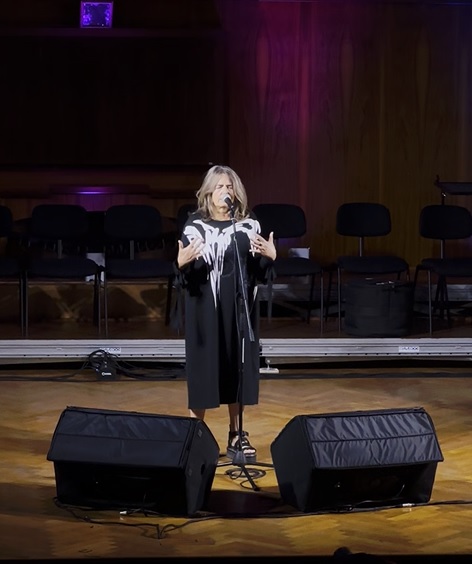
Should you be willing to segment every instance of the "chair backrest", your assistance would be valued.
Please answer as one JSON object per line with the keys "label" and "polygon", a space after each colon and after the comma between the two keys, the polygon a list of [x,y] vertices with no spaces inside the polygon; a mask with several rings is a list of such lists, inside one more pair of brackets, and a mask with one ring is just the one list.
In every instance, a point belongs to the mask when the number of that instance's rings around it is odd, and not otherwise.
{"label": "chair backrest", "polygon": [[270,232],[274,232],[274,239],[278,240],[283,239],[298,238],[305,235],[307,229],[305,212],[300,206],[293,204],[264,203],[254,206],[252,211],[261,225],[261,230],[264,237],[268,236]]}
{"label": "chair backrest", "polygon": [[419,218],[419,231],[421,236],[430,239],[440,240],[441,244],[441,257],[445,257],[445,241],[452,240],[466,239],[472,236],[472,214],[468,209],[462,206],[443,204],[426,205],[421,210]]}
{"label": "chair backrest", "polygon": [[13,227],[13,216],[11,211],[9,207],[4,205],[0,205],[0,237],[8,237],[11,235]]}
{"label": "chair backrest", "polygon": [[86,235],[88,228],[88,218],[86,209],[80,205],[70,204],[39,204],[33,208],[29,227],[31,235],[38,238],[47,239],[70,239]]}
{"label": "chair backrest", "polygon": [[384,204],[369,202],[352,202],[340,205],[336,214],[336,231],[339,235],[357,237],[359,241],[359,255],[362,256],[364,251],[364,237],[386,236],[391,232],[391,217],[389,209]]}
{"label": "chair backrest", "polygon": [[104,223],[105,211],[87,211],[88,221],[88,231],[86,236],[87,248],[88,252],[98,253],[103,251],[104,239]]}
{"label": "chair backrest", "polygon": [[106,210],[104,220],[104,234],[109,238],[117,240],[132,240],[139,241],[159,238],[162,234],[162,218],[158,209],[150,205],[134,204],[123,204],[121,205],[113,205]]}
{"label": "chair backrest", "polygon": [[179,239],[182,233],[183,228],[188,218],[190,213],[194,212],[197,208],[197,203],[188,203],[180,206],[177,211],[176,220],[176,226],[177,236]]}
{"label": "chair backrest", "polygon": [[141,204],[124,204],[120,205],[114,205],[108,208],[105,213],[103,231],[104,229],[105,241],[108,245],[113,243],[126,245],[126,253],[129,258],[135,258],[136,245],[157,244],[161,245],[163,243],[162,220],[161,214],[159,210],[151,205]]}
{"label": "chair backrest", "polygon": [[344,203],[338,208],[336,218],[336,230],[338,234],[345,236],[365,237],[376,236],[385,236],[391,232],[391,218],[389,209],[384,205],[379,203],[361,202],[355,202],[351,203]]}
{"label": "chair backrest", "polygon": [[419,218],[419,231],[421,236],[431,239],[443,240],[464,239],[472,236],[472,215],[468,209],[462,206],[442,204],[436,205],[428,205],[422,208]]}
{"label": "chair backrest", "polygon": [[30,244],[35,241],[45,243],[51,243],[55,245],[58,258],[62,257],[64,244],[69,243],[67,251],[75,253],[81,252],[81,248],[84,244],[88,229],[88,217],[86,209],[80,205],[70,204],[39,204],[33,208],[29,225],[29,236]]}

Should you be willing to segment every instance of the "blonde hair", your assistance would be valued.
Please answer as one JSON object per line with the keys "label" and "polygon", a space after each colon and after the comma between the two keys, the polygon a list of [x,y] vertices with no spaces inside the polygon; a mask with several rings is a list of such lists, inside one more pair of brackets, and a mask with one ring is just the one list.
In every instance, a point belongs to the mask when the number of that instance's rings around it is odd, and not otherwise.
{"label": "blonde hair", "polygon": [[240,178],[236,172],[228,166],[222,165],[213,165],[207,172],[199,189],[196,193],[198,205],[198,210],[201,214],[203,219],[207,220],[211,219],[213,206],[212,195],[219,182],[219,179],[222,174],[227,174],[233,186],[235,213],[234,211],[234,216],[236,220],[241,220],[248,217],[249,213],[247,195],[245,188]]}

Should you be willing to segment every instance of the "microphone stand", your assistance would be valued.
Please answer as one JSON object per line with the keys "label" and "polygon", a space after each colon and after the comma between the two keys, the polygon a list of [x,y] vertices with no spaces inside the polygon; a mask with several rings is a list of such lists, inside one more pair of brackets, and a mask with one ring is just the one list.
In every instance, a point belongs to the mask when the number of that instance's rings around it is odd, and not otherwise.
{"label": "microphone stand", "polygon": [[[227,202],[233,226],[233,235],[236,262],[235,279],[237,270],[239,283],[239,291],[235,291],[238,309],[236,317],[238,340],[238,358],[239,387],[238,440],[238,448],[231,462],[220,463],[218,466],[227,466],[232,465],[238,467],[246,477],[254,491],[259,491],[260,489],[253,480],[253,476],[261,477],[265,475],[265,471],[258,471],[254,474],[247,470],[247,464],[265,467],[273,468],[273,464],[252,462],[248,463],[242,448],[243,418],[243,405],[245,346],[246,332],[250,343],[255,343],[255,337],[251,322],[248,301],[247,290],[244,278],[239,248],[237,240],[236,221],[234,215],[234,207],[232,203]],[[245,322],[244,326],[245,330],[242,330],[242,321],[244,317]],[[234,471],[228,470],[227,472],[231,477]],[[238,286],[236,282],[235,290]]]}

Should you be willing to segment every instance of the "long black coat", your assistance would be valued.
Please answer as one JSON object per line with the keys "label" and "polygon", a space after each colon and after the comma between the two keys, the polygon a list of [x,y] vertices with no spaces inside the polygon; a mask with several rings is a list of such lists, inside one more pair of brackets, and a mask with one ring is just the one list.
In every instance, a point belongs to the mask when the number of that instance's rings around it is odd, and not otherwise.
{"label": "long black coat", "polygon": [[[224,221],[203,221],[197,211],[190,216],[183,229],[182,241],[185,247],[194,237],[201,237],[205,242],[203,257],[186,266],[177,273],[178,283],[185,292],[184,317],[185,323],[186,371],[188,390],[188,408],[193,409],[205,409],[241,401],[245,405],[257,404],[259,395],[259,317],[258,282],[265,283],[271,272],[272,260],[253,254],[250,250],[250,239],[261,230],[257,220],[249,218],[234,223],[230,220]],[[247,300],[243,299],[234,241],[235,230]]]}

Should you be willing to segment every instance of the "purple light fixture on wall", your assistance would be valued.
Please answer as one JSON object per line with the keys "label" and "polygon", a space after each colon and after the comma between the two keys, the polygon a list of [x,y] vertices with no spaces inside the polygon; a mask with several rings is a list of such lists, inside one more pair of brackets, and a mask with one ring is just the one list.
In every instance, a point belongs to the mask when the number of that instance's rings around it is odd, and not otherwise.
{"label": "purple light fixture on wall", "polygon": [[112,28],[113,6],[113,2],[98,1],[94,2],[88,1],[81,1],[80,14],[80,28]]}

